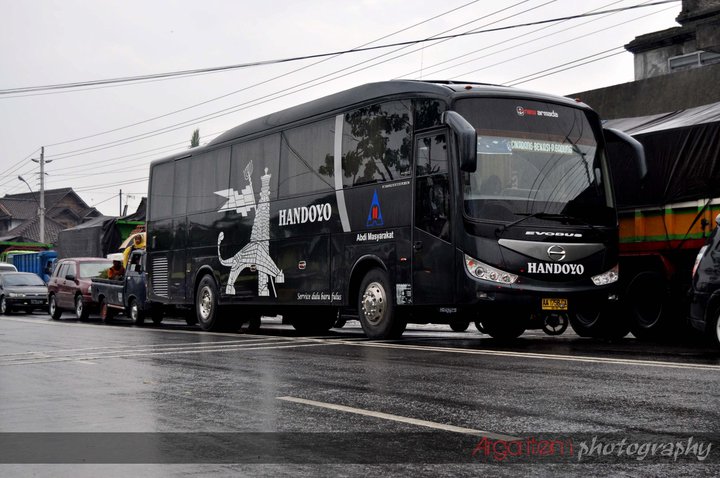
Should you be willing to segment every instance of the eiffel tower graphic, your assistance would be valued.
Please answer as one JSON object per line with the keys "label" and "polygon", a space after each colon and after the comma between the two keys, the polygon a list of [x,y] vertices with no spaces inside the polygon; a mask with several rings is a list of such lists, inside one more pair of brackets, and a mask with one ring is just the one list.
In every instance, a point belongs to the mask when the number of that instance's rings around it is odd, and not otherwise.
{"label": "eiffel tower graphic", "polygon": [[270,296],[269,283],[273,289],[273,295],[277,297],[274,283],[284,283],[284,274],[270,257],[269,252],[270,226],[270,190],[269,185],[271,176],[265,167],[265,173],[261,178],[261,189],[258,202],[256,203],[251,179],[253,168],[251,160],[243,171],[244,178],[248,181],[248,185],[239,192],[231,189],[214,192],[228,199],[218,212],[234,210],[243,217],[247,217],[251,209],[255,209],[255,218],[251,232],[250,242],[230,258],[223,259],[220,249],[221,242],[224,238],[224,233],[220,232],[218,239],[218,257],[222,265],[231,268],[226,287],[226,294],[235,295],[234,283],[241,272],[246,269],[258,272],[258,296]]}

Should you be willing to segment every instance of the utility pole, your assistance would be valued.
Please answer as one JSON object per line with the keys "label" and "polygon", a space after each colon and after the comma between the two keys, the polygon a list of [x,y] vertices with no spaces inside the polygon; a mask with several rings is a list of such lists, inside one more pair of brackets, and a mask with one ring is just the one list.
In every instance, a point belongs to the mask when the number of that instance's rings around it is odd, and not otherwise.
{"label": "utility pole", "polygon": [[40,167],[40,195],[39,216],[40,242],[45,244],[45,205],[44,190],[45,192],[44,183],[44,175],[45,177],[44,167],[46,163],[50,163],[52,161],[45,161],[44,156],[44,147],[41,147],[41,152],[40,159],[30,159],[34,162],[39,163]]}

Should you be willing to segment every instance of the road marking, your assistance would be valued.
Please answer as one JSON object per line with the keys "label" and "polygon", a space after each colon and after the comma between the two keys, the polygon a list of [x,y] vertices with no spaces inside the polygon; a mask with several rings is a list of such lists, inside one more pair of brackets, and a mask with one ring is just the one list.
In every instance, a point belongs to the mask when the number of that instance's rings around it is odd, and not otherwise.
{"label": "road marking", "polygon": [[[634,359],[622,359],[591,356],[553,354],[545,353],[520,352],[425,346],[398,343],[394,341],[371,341],[357,337],[348,337],[344,338],[323,336],[309,337],[286,337],[274,336],[267,339],[283,340],[289,342],[301,340],[315,342],[315,345],[345,345],[436,352],[503,357],[507,357],[544,360],[634,366],[639,366],[693,370],[720,371],[720,365],[671,362]],[[236,338],[240,336],[236,333],[221,333],[205,332],[197,330],[176,330],[130,327],[122,329],[131,331],[144,332],[178,333],[191,334],[206,334],[210,336],[224,336]],[[31,319],[11,318],[3,317],[4,320],[42,325],[64,326],[57,321],[40,321]],[[99,324],[75,324],[73,326],[100,328],[106,326]],[[264,336],[247,334],[243,336],[257,340]],[[279,345],[271,348],[287,348]],[[252,348],[245,348],[242,350],[257,350]],[[221,351],[208,349],[208,352]],[[290,345],[286,347],[293,347],[297,345]]]}
{"label": "road marking", "polygon": [[225,347],[205,347],[194,349],[182,349],[155,351],[151,349],[92,353],[77,355],[62,356],[44,359],[39,357],[17,357],[0,361],[0,366],[22,365],[65,362],[96,360],[101,359],[124,358],[170,355],[180,355],[219,352],[270,350],[290,348],[308,347],[322,345],[334,345],[318,342],[302,343],[301,342],[286,344],[275,344],[259,346],[251,344],[247,347],[242,345]]}
{"label": "road marking", "polygon": [[521,438],[475,429],[461,427],[396,415],[352,407],[288,396],[275,397],[280,400],[313,406],[323,408],[377,418],[440,430],[464,434],[483,436],[494,439],[511,441],[520,439]]}
{"label": "road marking", "polygon": [[347,342],[347,345],[402,349],[463,354],[510,357],[576,362],[608,364],[642,366],[685,369],[720,371],[720,365],[704,364],[686,364],[673,362],[627,359],[621,359],[587,356],[576,356],[542,353],[504,351],[438,347],[391,343],[371,342],[360,343],[356,342]]}

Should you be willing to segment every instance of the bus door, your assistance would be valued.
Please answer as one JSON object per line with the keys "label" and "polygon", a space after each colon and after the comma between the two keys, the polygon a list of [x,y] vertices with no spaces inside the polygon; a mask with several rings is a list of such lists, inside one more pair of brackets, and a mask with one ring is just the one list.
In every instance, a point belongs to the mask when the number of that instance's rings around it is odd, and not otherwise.
{"label": "bus door", "polygon": [[416,137],[415,148],[415,166],[413,248],[413,305],[445,305],[453,303],[456,282],[455,275],[456,268],[451,223],[452,200],[448,161],[447,136],[445,130]]}

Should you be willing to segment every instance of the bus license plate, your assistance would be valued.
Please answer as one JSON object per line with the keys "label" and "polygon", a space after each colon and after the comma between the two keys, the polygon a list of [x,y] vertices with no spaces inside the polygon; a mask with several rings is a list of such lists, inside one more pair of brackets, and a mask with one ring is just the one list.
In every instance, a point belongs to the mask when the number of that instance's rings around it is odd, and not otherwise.
{"label": "bus license plate", "polygon": [[564,311],[568,310],[568,300],[564,298],[542,298],[542,310],[553,310],[555,311],[560,310]]}

